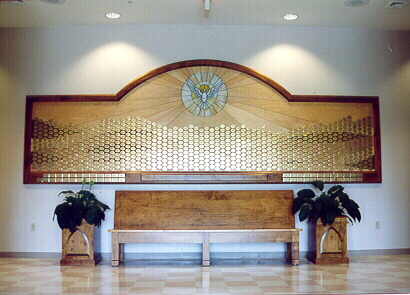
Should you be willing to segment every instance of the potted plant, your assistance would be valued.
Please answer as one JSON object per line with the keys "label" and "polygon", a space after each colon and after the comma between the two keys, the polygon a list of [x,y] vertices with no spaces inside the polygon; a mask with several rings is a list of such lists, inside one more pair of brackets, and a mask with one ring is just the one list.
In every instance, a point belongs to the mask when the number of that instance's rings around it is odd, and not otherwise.
{"label": "potted plant", "polygon": [[61,229],[68,229],[73,232],[81,225],[83,219],[88,223],[99,227],[105,218],[105,211],[110,208],[105,204],[99,201],[91,191],[91,188],[94,184],[93,180],[89,182],[89,190],[85,190],[86,181],[85,178],[82,182],[82,188],[79,192],[75,193],[71,190],[60,192],[58,196],[65,195],[64,202],[56,206],[53,219],[56,215],[58,223]]}
{"label": "potted plant", "polygon": [[293,207],[293,214],[299,214],[299,221],[309,220],[309,249],[307,259],[312,262],[318,264],[345,263],[349,262],[347,247],[347,224],[349,219],[352,224],[357,221],[361,222],[361,215],[358,204],[353,200],[344,191],[344,187],[340,185],[333,185],[325,192],[323,181],[313,181],[313,185],[315,189],[303,189],[297,192],[297,196],[294,200]]}
{"label": "potted plant", "polygon": [[346,216],[350,221],[352,223],[356,221],[361,221],[361,214],[359,210],[359,205],[354,200],[350,199],[349,195],[344,192],[344,187],[340,185],[335,185],[331,187],[326,191],[324,189],[324,182],[319,180],[312,183],[319,193],[317,194],[313,189],[303,189],[297,192],[297,196],[294,200],[293,207],[293,213],[296,214],[299,212],[299,219],[301,222],[307,219],[316,223],[320,218],[324,226],[333,224],[336,217]]}
{"label": "potted plant", "polygon": [[56,215],[59,226],[62,230],[62,258],[60,262],[61,265],[93,265],[98,264],[101,260],[101,255],[99,255],[99,231],[96,231],[95,226],[99,227],[105,218],[105,211],[110,208],[105,204],[99,201],[91,191],[91,188],[94,184],[91,180],[89,184],[89,190],[83,189],[87,185],[85,178],[82,182],[82,187],[80,191],[75,193],[71,190],[60,192],[59,196],[64,195],[64,202],[56,206],[53,219]]}

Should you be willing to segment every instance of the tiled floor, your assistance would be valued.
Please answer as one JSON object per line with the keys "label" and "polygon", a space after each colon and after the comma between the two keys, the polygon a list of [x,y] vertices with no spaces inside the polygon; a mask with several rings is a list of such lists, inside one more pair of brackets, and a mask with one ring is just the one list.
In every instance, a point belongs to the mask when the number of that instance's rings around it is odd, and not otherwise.
{"label": "tiled floor", "polygon": [[410,255],[391,255],[387,256],[371,256],[351,258],[351,264],[320,266],[305,262],[298,266],[292,266],[278,260],[263,264],[245,265],[215,265],[210,267],[194,266],[177,266],[173,265],[149,266],[130,261],[116,268],[111,267],[108,260],[95,267],[80,267],[68,266],[60,267],[58,260],[42,259],[28,259],[0,258],[0,293],[23,294],[105,294],[244,294],[248,295],[259,294],[293,294],[322,293],[328,294],[379,293],[385,294],[392,293],[410,293]]}

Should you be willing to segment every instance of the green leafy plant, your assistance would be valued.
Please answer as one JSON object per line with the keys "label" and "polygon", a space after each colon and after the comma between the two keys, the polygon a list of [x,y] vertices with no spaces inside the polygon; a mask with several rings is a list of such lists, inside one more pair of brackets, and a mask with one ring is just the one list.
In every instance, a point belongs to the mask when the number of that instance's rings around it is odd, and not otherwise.
{"label": "green leafy plant", "polygon": [[323,181],[315,181],[312,183],[315,188],[316,192],[311,189],[303,189],[297,192],[297,196],[294,200],[293,207],[293,213],[296,214],[299,212],[299,219],[301,222],[307,219],[316,223],[320,217],[323,225],[332,225],[336,217],[345,216],[349,219],[352,224],[357,221],[361,222],[361,214],[359,210],[359,205],[344,192],[344,187],[340,185],[335,185],[331,187],[326,191],[324,189],[324,185]]}
{"label": "green leafy plant", "polygon": [[87,183],[85,179],[82,182],[82,188],[79,192],[75,193],[71,190],[60,192],[58,196],[65,195],[64,202],[56,206],[54,213],[53,220],[56,215],[58,223],[61,229],[68,229],[73,232],[81,225],[83,218],[88,223],[93,225],[100,226],[103,219],[105,219],[105,211],[110,208],[105,204],[99,201],[91,191],[91,187],[95,184],[91,180],[89,183],[89,190],[85,190],[84,187]]}

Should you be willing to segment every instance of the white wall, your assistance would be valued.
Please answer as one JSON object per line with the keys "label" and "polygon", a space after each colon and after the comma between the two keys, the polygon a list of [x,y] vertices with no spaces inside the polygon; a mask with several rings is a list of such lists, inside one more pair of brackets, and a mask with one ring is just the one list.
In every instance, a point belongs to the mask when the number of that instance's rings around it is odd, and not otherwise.
{"label": "white wall", "polygon": [[[0,29],[0,140],[0,252],[61,252],[61,233],[57,223],[52,221],[53,209],[61,200],[57,196],[60,191],[68,189],[78,190],[81,185],[23,185],[23,140],[26,94],[113,94],[136,78],[157,67],[177,61],[193,59],[220,59],[248,66],[272,78],[293,94],[364,95],[380,95],[381,109],[383,184],[346,184],[347,191],[361,206],[363,221],[349,228],[349,249],[357,250],[410,248],[410,123],[410,32],[373,31],[353,29],[250,26],[205,26],[159,25],[131,26],[83,26],[17,29]],[[162,189],[292,189],[299,190],[306,185],[98,185],[93,187],[101,200],[114,207],[114,192],[118,189],[141,190]],[[153,245],[128,246],[127,251],[159,252],[174,251],[199,251],[198,245],[175,246]],[[283,251],[283,245],[235,245],[228,247],[222,245],[213,247],[213,251]],[[113,227],[113,212],[108,210],[106,220],[102,227],[102,252],[110,252],[110,237],[107,230]],[[301,251],[307,250],[307,231],[301,233]],[[381,230],[375,230],[375,220],[381,221]],[[36,223],[37,231],[30,231],[30,223]],[[297,226],[307,229],[305,222]]]}

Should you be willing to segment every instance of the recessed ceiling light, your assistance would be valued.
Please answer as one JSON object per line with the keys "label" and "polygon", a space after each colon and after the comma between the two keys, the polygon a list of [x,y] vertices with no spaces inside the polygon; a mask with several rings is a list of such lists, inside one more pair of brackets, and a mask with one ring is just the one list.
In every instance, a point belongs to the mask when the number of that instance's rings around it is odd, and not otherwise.
{"label": "recessed ceiling light", "polygon": [[121,16],[120,14],[113,12],[109,12],[111,13],[108,13],[105,15],[107,18],[114,19],[120,18]]}
{"label": "recessed ceiling light", "polygon": [[344,5],[350,7],[358,7],[363,6],[369,3],[371,1],[369,0],[348,0],[344,2]]}
{"label": "recessed ceiling light", "polygon": [[61,4],[65,2],[65,0],[40,0],[43,2],[50,4]]}
{"label": "recessed ceiling light", "polygon": [[286,20],[290,20],[289,21],[295,20],[299,18],[299,16],[295,14],[287,14],[284,16],[282,17]]}

